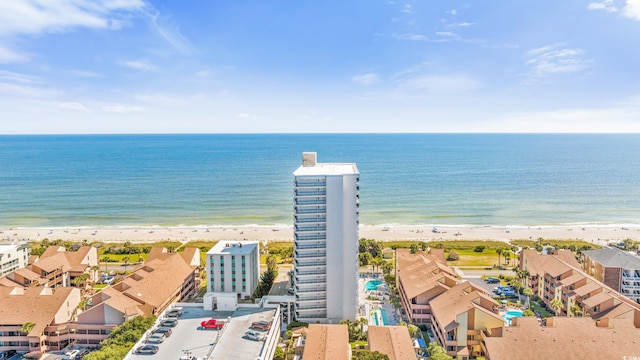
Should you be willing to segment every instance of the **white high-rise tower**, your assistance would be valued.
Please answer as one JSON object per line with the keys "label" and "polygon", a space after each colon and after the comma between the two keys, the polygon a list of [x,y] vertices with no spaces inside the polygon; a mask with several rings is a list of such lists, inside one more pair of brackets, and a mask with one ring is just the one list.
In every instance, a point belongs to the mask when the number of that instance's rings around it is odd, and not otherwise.
{"label": "white high-rise tower", "polygon": [[359,213],[359,172],[356,164],[316,163],[316,153],[302,153],[303,164],[294,173],[294,274],[296,305],[296,316],[298,320],[313,323],[336,323],[340,320],[355,320],[357,307],[358,239]]}

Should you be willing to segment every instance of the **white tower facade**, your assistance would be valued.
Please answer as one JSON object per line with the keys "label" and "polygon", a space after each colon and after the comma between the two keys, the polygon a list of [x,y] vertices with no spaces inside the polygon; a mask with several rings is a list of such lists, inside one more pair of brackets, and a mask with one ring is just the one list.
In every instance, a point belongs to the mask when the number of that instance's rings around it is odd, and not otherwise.
{"label": "white tower facade", "polygon": [[355,320],[357,309],[359,198],[359,171],[355,163],[316,163],[316,153],[303,153],[303,165],[294,172],[294,276],[296,304],[296,316],[298,320],[313,323],[337,323],[341,320]]}

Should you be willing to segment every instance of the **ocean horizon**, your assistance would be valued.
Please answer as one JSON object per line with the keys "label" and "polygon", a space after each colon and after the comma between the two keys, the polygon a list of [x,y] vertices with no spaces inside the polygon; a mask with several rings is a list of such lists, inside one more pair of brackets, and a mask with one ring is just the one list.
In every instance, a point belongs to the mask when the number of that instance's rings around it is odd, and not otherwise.
{"label": "ocean horizon", "polygon": [[146,135],[0,135],[0,227],[181,226],[290,225],[292,221],[293,171],[300,165],[302,151],[316,151],[320,162],[355,162],[360,170],[360,223],[366,225],[425,225],[524,226],[640,224],[640,134],[150,134]]}

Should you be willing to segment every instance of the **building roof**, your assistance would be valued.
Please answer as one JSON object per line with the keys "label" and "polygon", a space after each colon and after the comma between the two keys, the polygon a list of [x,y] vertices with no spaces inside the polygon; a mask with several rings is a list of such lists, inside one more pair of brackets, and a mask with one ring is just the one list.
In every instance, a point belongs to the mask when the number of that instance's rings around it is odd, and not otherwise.
{"label": "building roof", "polygon": [[449,288],[445,283],[454,284],[458,283],[454,270],[437,260],[439,259],[420,250],[412,255],[408,249],[396,249],[396,258],[398,270],[398,275],[404,291],[408,298],[412,298],[439,285]]}
{"label": "building roof", "polygon": [[466,281],[446,291],[430,301],[432,315],[436,318],[441,327],[449,331],[457,326],[456,320],[458,315],[475,308],[483,310],[492,315],[497,319],[502,320],[500,316],[491,310],[500,305],[483,290],[470,282]]}
{"label": "building roof", "polygon": [[235,241],[221,240],[207,252],[207,255],[248,255],[255,249],[259,248],[259,241]]}
{"label": "building roof", "polygon": [[390,360],[415,360],[416,358],[412,341],[406,326],[368,326],[368,340],[370,352],[377,351],[388,356]]}
{"label": "building roof", "polygon": [[602,303],[606,301],[614,298],[614,296],[607,291],[603,291],[588,298],[583,300],[582,303],[587,306],[589,307],[593,307]]}
{"label": "building roof", "polygon": [[66,287],[58,288],[54,290],[50,288],[38,287],[25,288],[19,287],[0,287],[0,325],[22,325],[28,322],[35,324],[29,335],[40,335],[46,326],[50,325],[54,320],[56,314],[71,295],[80,298],[80,290],[76,288]]}
{"label": "building roof", "polygon": [[320,176],[343,175],[348,175],[359,174],[359,171],[355,163],[317,163],[317,154],[314,152],[306,152],[302,154],[303,161],[303,165],[301,166],[294,172],[294,176]]}
{"label": "building roof", "polygon": [[570,276],[561,280],[560,283],[565,286],[568,286],[586,278],[586,277],[587,276],[580,272],[576,272]]}
{"label": "building roof", "polygon": [[350,358],[348,330],[347,325],[328,325],[310,324],[307,332],[307,336],[303,353],[303,360],[349,360]]}
{"label": "building roof", "polygon": [[161,306],[183,283],[186,278],[194,271],[196,267],[187,264],[180,254],[174,253],[173,255],[164,260],[156,259],[149,262],[138,268],[129,276],[123,279],[116,287],[123,289],[123,293],[139,301],[155,307]]}
{"label": "building roof", "polygon": [[602,249],[582,251],[584,254],[597,261],[606,267],[613,267],[629,269],[640,269],[640,258],[638,257],[616,248],[602,248]]}
{"label": "building roof", "polygon": [[573,291],[576,295],[583,296],[592,292],[599,289],[602,289],[602,285],[596,282],[591,279],[588,279],[586,284],[582,286],[575,288]]}
{"label": "building roof", "polygon": [[49,246],[34,264],[35,266],[48,272],[50,272],[61,267],[62,266],[63,271],[76,271],[80,272],[86,270],[87,267],[91,266],[89,258],[89,253],[93,251],[97,252],[97,250],[90,246],[81,246],[75,251],[67,251],[65,247],[61,246]]}
{"label": "building roof", "polygon": [[504,328],[502,337],[485,337],[488,358],[492,360],[513,359],[529,360],[548,359],[573,359],[577,360],[620,359],[636,357],[640,356],[640,329],[636,329],[628,319],[613,319],[611,328],[596,327],[595,321],[589,318],[575,317],[569,318],[565,317],[553,318],[553,326],[541,326],[537,319],[524,317],[513,322],[514,326]]}

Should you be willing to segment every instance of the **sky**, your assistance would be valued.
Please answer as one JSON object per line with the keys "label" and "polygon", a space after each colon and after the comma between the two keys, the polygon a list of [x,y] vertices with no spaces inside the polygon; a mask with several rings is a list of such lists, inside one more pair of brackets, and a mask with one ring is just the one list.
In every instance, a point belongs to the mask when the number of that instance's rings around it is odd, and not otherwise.
{"label": "sky", "polygon": [[640,0],[542,0],[494,1],[282,0],[195,1],[170,0],[0,0],[0,134],[237,133],[504,132],[640,132]]}

